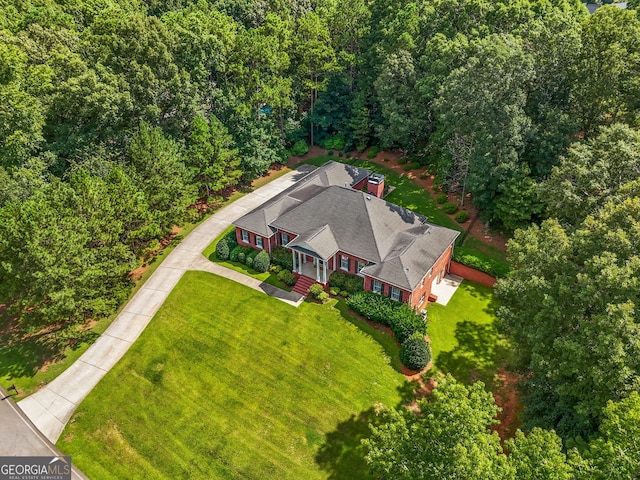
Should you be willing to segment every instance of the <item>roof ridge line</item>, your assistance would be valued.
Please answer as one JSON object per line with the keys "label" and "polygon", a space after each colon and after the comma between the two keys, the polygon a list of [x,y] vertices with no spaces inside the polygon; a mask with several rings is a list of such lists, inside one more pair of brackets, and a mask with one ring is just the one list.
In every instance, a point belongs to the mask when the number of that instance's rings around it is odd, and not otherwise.
{"label": "roof ridge line", "polygon": [[365,200],[365,192],[360,190],[361,198],[364,203],[367,214],[367,221],[372,234],[374,244],[379,257],[381,263],[384,262],[384,258],[382,255],[382,253],[377,241],[377,237],[374,230],[374,227],[371,221],[371,217],[367,202],[370,201],[371,196],[368,192],[366,195],[370,198]]}

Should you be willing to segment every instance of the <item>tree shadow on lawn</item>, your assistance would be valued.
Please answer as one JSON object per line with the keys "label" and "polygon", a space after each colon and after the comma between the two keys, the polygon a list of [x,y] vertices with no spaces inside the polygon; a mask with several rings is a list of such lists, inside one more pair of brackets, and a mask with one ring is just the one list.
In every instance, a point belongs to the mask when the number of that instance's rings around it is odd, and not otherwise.
{"label": "tree shadow on lawn", "polygon": [[479,380],[484,382],[487,388],[491,390],[496,387],[498,365],[503,364],[506,360],[509,351],[505,340],[501,337],[494,324],[479,324],[466,320],[457,325],[455,335],[458,345],[451,351],[440,352],[435,362],[439,370],[451,374],[460,381],[469,384]]}
{"label": "tree shadow on lawn", "polygon": [[8,379],[24,377],[32,377],[44,368],[65,358],[67,349],[75,350],[85,343],[94,341],[99,335],[91,330],[83,330],[74,325],[62,325],[36,333],[29,333],[16,326],[9,328],[3,328],[0,333],[0,372]]}
{"label": "tree shadow on lawn", "polygon": [[[364,458],[367,452],[366,447],[362,444],[362,440],[370,437],[371,433],[370,425],[377,426],[384,422],[384,405],[372,407],[338,424],[335,430],[326,434],[324,440],[315,458],[316,462],[322,470],[329,472],[328,479],[333,480],[342,480],[365,479],[370,478],[368,466]],[[394,407],[399,410],[416,399],[415,389],[418,383],[406,381],[398,388],[401,398],[400,404]]]}

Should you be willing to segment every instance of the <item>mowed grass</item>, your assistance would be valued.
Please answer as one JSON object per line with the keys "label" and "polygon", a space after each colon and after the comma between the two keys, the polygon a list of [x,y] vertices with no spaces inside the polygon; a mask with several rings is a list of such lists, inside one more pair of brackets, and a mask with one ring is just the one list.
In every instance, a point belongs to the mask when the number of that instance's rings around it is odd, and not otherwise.
{"label": "mowed grass", "polygon": [[428,308],[428,334],[430,338],[435,368],[443,372],[450,373],[460,381],[467,383],[481,379],[490,389],[494,383],[498,367],[506,363],[509,350],[506,341],[498,332],[496,327],[495,304],[493,297],[493,289],[464,280],[446,307],[438,304],[431,304]]}
{"label": "mowed grass", "polygon": [[205,272],[187,272],[134,346],[79,407],[57,444],[92,479],[148,478],[351,479],[367,478],[360,439],[368,433],[368,423],[375,419],[374,405],[399,406],[408,387],[405,379],[393,369],[381,345],[343,317],[333,306],[304,302],[298,309],[231,281]]}

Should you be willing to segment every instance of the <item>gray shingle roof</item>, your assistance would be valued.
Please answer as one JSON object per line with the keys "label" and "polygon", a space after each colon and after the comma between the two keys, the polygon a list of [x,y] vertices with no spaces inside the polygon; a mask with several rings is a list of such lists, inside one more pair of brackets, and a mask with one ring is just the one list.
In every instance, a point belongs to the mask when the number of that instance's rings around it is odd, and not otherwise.
{"label": "gray shingle roof", "polygon": [[289,245],[313,251],[326,260],[339,250],[366,260],[373,264],[363,268],[362,273],[408,290],[413,290],[436,261],[455,240],[459,232],[443,227],[428,224],[423,216],[350,187],[367,176],[369,172],[363,169],[333,162],[329,162],[311,173],[281,194],[234,222],[236,226],[267,236],[272,235],[278,228],[298,235]]}

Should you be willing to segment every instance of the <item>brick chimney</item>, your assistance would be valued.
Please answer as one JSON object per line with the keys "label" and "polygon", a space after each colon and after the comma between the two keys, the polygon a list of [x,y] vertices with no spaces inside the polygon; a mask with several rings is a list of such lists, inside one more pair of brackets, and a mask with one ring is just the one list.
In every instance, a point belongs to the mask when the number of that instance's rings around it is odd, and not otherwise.
{"label": "brick chimney", "polygon": [[373,195],[379,198],[383,198],[384,186],[384,175],[376,173],[374,173],[369,176],[367,187],[368,194]]}

